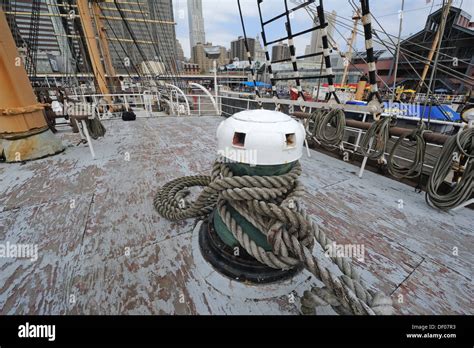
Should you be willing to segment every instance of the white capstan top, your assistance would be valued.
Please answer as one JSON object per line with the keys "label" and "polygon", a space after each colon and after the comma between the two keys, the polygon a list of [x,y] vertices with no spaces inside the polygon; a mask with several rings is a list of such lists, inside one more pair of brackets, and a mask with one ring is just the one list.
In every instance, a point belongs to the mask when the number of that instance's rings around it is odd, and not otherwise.
{"label": "white capstan top", "polygon": [[217,129],[218,149],[219,154],[232,161],[253,165],[278,165],[293,162],[301,158],[303,151],[303,145],[305,137],[305,131],[302,124],[281,112],[265,110],[248,110],[237,113],[222,122]]}

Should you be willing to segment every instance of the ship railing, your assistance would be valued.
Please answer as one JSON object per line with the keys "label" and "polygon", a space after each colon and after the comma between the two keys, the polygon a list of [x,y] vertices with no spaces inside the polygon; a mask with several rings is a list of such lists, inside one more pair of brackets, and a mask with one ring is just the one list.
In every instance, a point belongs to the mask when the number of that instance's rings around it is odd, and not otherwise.
{"label": "ship railing", "polygon": [[[221,113],[222,107],[221,102],[223,97],[219,96],[216,101],[217,107],[208,95],[202,94],[186,94],[189,102],[191,112],[191,116],[216,116]],[[218,114],[216,110],[216,106],[220,113]]]}
{"label": "ship railing", "polygon": [[[258,102],[254,99],[228,96],[220,96],[222,116],[228,117],[240,111],[259,108]],[[345,158],[345,153],[352,154],[360,154],[360,144],[366,130],[347,126],[345,129],[345,137],[342,146],[329,146],[336,150],[340,150]],[[288,114],[299,111],[304,107],[306,113],[311,113],[316,110],[329,107],[328,103],[310,102],[302,102],[289,100],[279,99],[281,111]],[[423,165],[424,172],[428,173],[432,171],[435,161],[443,145],[427,142],[427,159]],[[440,133],[451,134],[456,134],[460,127],[464,127],[462,123],[437,120],[430,120],[431,126],[437,128]],[[372,111],[366,106],[334,104],[330,106],[342,109],[346,112],[354,112],[362,115],[362,122],[368,121]],[[263,108],[269,110],[275,110],[275,100],[263,98]],[[396,159],[410,163],[414,162],[409,153],[403,155],[393,155]],[[392,135],[390,144],[387,147],[385,158],[389,157],[391,146],[399,137]],[[397,116],[397,119],[413,121],[415,123],[420,120],[417,117]],[[365,168],[365,164],[361,163],[359,175],[361,178]],[[381,116],[386,117],[393,116],[393,114],[385,112]]]}
{"label": "ship railing", "polygon": [[[96,108],[96,113],[99,119],[107,119],[121,116],[121,111],[113,111],[121,109],[124,105],[125,109],[130,109],[137,113],[137,117],[150,117],[161,116],[165,113],[176,116],[215,116],[220,114],[222,97],[219,96],[216,103],[206,94],[182,94],[177,90],[169,90],[165,95],[159,91],[145,91],[141,93],[100,94],[91,93],[87,94],[80,93],[67,95],[70,100],[91,105]],[[107,98],[113,101],[107,103]],[[215,110],[217,106],[219,113]]]}
{"label": "ship railing", "polygon": [[[122,109],[132,110],[137,113],[137,117],[153,117],[153,110],[160,97],[158,92],[145,92],[143,93],[132,93],[110,94],[76,94],[68,95],[68,99],[71,101],[76,101],[83,104],[87,104],[94,108],[97,116],[102,120],[121,116]],[[106,101],[108,100],[112,100],[112,102]]]}

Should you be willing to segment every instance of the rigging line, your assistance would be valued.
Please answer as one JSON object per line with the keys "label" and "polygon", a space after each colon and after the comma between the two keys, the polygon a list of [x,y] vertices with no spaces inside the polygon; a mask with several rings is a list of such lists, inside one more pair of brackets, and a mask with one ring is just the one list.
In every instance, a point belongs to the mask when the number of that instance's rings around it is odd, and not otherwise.
{"label": "rigging line", "polygon": [[[347,60],[348,63],[360,73],[361,73],[363,76],[364,72],[356,66],[351,60]],[[314,13],[313,15],[312,9],[305,8],[305,9],[307,13],[310,17],[312,20],[314,17]],[[328,37],[332,40],[333,46],[334,47],[338,47],[337,42],[334,37],[328,34]],[[342,38],[349,45],[347,46],[351,46],[347,40],[342,34],[335,26],[334,28]],[[336,50],[341,58],[345,58],[345,55],[341,50],[337,49]],[[358,53],[357,49],[354,47],[352,47],[355,53]],[[363,62],[367,63],[365,60]]]}
{"label": "rigging line", "polygon": [[[447,18],[450,12],[451,0],[447,0],[448,2],[447,4],[445,0],[443,0],[443,7],[441,24],[440,31],[440,36],[439,40],[437,44],[437,50],[435,54],[435,59],[433,67],[427,92],[427,96],[424,107],[425,111],[428,102],[431,98],[430,97],[431,92],[432,94],[431,88],[435,89],[435,83],[433,84],[439,59],[439,54],[441,45],[444,37]],[[430,102],[430,111],[428,115],[428,126],[431,119],[431,108],[432,102]],[[447,10],[446,18],[444,15]],[[447,9],[446,11],[445,6]]]}
{"label": "rigging line", "polygon": [[[405,39],[404,42],[406,42],[427,50],[430,50],[430,48],[422,45],[420,45],[420,43],[415,42],[411,40]],[[346,21],[351,21],[351,20],[341,16],[336,15],[336,17],[338,17]],[[467,62],[469,61],[462,60],[458,60],[468,65],[474,65],[474,64]],[[341,22],[336,19],[341,26],[345,26],[345,27],[349,24]],[[441,54],[450,58],[457,58],[446,54],[441,52]],[[395,38],[397,37],[391,34],[385,34],[387,35]],[[358,34],[362,34],[363,33],[359,28],[358,30]],[[380,30],[374,29],[375,31],[379,31],[380,33]]]}
{"label": "rigging line", "polygon": [[[165,24],[164,25],[165,21],[164,15],[161,14],[161,10],[156,12],[159,21],[158,25],[159,25],[162,32],[162,33],[166,34],[168,31],[169,26]],[[172,69],[175,73],[176,74],[180,75],[180,74],[177,67],[175,62],[169,55],[164,55]],[[169,37],[164,37],[168,40],[163,40],[164,43],[168,42],[168,44],[170,44],[172,50],[175,54],[175,59],[176,61],[176,41],[172,42],[170,42]],[[161,48],[158,42],[158,48],[161,49]],[[172,12],[170,9],[170,13],[172,16]],[[166,50],[166,47],[163,47],[164,50]]]}
{"label": "rigging line", "polygon": [[[386,31],[382,26],[375,16],[374,18],[376,22],[382,30],[385,35],[387,35],[387,36],[392,43],[392,44],[396,46],[395,42],[390,38],[388,33]],[[441,53],[440,50],[441,46],[439,46],[438,52]],[[468,77],[467,75],[463,74],[461,75]],[[445,67],[450,69],[450,68],[444,65],[443,66]],[[451,69],[454,71],[457,71],[453,69]],[[382,39],[381,41],[383,41]]]}
{"label": "rigging line", "polygon": [[[448,15],[449,15],[451,3],[453,3],[449,0],[447,4],[445,0],[443,0],[443,5],[441,17],[441,25],[440,29],[439,40],[437,44],[437,50],[435,55],[435,59],[429,83],[425,102],[422,115],[420,115],[420,131],[423,126],[423,118],[429,101],[428,121],[427,126],[429,130],[431,119],[433,102],[433,98],[430,96],[431,92],[431,88],[433,87],[433,95],[436,82],[434,82],[436,77],[437,72],[436,70],[439,60],[439,55],[441,46],[445,32],[445,27]],[[424,162],[424,157],[426,153],[426,145],[423,150],[423,155],[421,163],[421,168],[423,168]],[[420,174],[418,185],[421,189],[422,185],[422,179]],[[446,17],[444,15],[447,10]],[[443,110],[442,108],[439,109]],[[447,8],[444,7],[447,6]]]}
{"label": "rigging line", "polygon": [[[163,64],[166,68],[175,73],[175,69],[174,64],[170,63],[170,59],[167,55],[162,55],[162,49],[159,44],[154,39],[147,22],[145,22],[145,26],[147,30],[148,34],[149,37],[152,43],[156,56]],[[157,25],[159,25],[162,32],[165,33],[165,28],[163,24],[162,22],[161,24],[162,19],[163,19],[160,14],[160,11],[156,11],[156,15],[160,17],[158,19],[160,23]],[[145,15],[140,3],[139,0],[137,0],[137,4],[143,18],[145,21]]]}
{"label": "rigging line", "polygon": [[328,38],[327,32],[328,22],[326,21],[323,4],[323,0],[320,0],[317,9],[317,15],[319,20],[319,24],[321,28],[321,35],[321,39],[323,50],[323,59],[325,63],[328,85],[329,92],[326,96],[326,101],[330,101],[331,94],[339,105],[340,101],[336,93],[334,85],[334,80],[335,76],[333,73],[332,68],[329,51]]}
{"label": "rigging line", "polygon": [[272,65],[268,48],[264,24],[261,7],[261,2],[264,0],[257,0],[257,1],[259,16],[261,27],[262,32],[261,32],[264,45],[265,54],[266,60],[266,69],[268,69],[268,72],[270,76],[270,80],[272,87],[272,96],[275,102],[275,104],[278,110],[280,108],[280,104],[278,102],[279,96],[277,92],[277,87],[274,79],[274,75]]}
{"label": "rigging line", "polygon": [[[472,82],[468,82],[467,80],[463,80],[459,75],[472,79],[472,78],[464,74],[445,65],[441,64],[442,68],[438,67],[439,70],[451,76],[459,79],[467,84],[472,84]],[[411,56],[418,61],[424,63],[426,62],[426,58],[420,55],[410,51],[409,49],[401,47],[401,50],[405,52],[407,56]],[[375,40],[374,41],[382,45],[388,49],[387,43],[378,36],[379,41]],[[348,30],[349,28],[345,23],[341,23],[337,22]],[[359,30],[356,34],[363,35]],[[373,32],[376,34],[380,31],[376,30]],[[410,64],[406,58],[405,56],[406,62]],[[454,74],[460,74],[457,76]],[[394,54],[389,50],[390,53]],[[412,69],[414,69],[411,64]],[[449,71],[444,70],[448,69]]]}
{"label": "rigging line", "polygon": [[[438,63],[438,65],[437,69],[442,72],[449,76],[457,79],[469,85],[471,85],[474,83],[474,79],[471,77],[467,75]],[[415,60],[419,63],[425,64],[427,60],[423,58],[407,49],[402,48],[403,54],[414,59]],[[434,63],[429,63],[430,67],[432,67]]]}
{"label": "rigging line", "polygon": [[[335,25],[334,28],[336,31],[346,43],[347,44],[349,45],[349,42],[339,30]],[[390,90],[391,90],[387,83],[383,80],[379,74],[377,72],[377,75],[376,75],[383,84]],[[363,74],[364,72],[359,69],[352,61],[349,61],[349,65],[350,64],[361,73]],[[359,57],[363,60],[364,63],[368,65],[368,63],[363,57]],[[354,47],[354,50],[356,54],[360,52]],[[340,56],[342,57],[342,52],[339,51]],[[333,39],[332,38],[333,42],[337,42]]]}
{"label": "rigging line", "polygon": [[[451,121],[450,117],[447,114],[443,108],[441,108],[441,103],[436,100],[437,107],[438,106],[440,106],[440,110],[445,118],[446,120]],[[408,60],[405,56],[406,55],[402,54],[403,57],[412,68],[413,70],[420,80],[421,80],[421,77]],[[393,53],[389,50],[391,49],[381,40],[380,42],[385,46],[390,53]],[[429,87],[424,80],[423,83],[427,88]],[[422,116],[424,115],[420,115],[420,120],[422,120]],[[378,35],[376,32],[376,36],[378,37]]]}
{"label": "rigging line", "polygon": [[[164,42],[164,46],[160,46],[158,42],[158,49],[162,52],[166,49],[167,43],[171,45],[170,49],[174,52],[175,56],[174,62],[170,55],[164,55],[164,59],[169,63],[167,64],[171,67],[170,71],[174,73],[173,77],[173,81],[175,81],[176,85],[181,87],[180,82],[180,78],[182,75],[179,70],[176,64],[176,41],[170,43],[169,37],[166,37],[166,33],[169,31],[168,27],[165,23],[164,25],[165,19],[161,14],[161,10],[156,12],[159,22],[158,24],[162,33],[164,33],[165,39],[161,41]],[[185,86],[185,82],[183,81],[181,86]]]}
{"label": "rigging line", "polygon": [[[141,47],[138,43],[135,34],[132,29],[130,25],[130,24],[125,16],[121,7],[118,1],[114,0],[114,3],[125,26],[131,37],[133,42],[139,53],[139,54],[143,60],[142,64],[144,63],[147,67],[150,73],[152,70],[151,66],[148,60]],[[146,78],[148,74],[145,74]]]}
{"label": "rigging line", "polygon": [[[133,79],[131,74],[130,71],[125,63],[121,58],[120,60],[120,55],[116,46],[114,45],[116,44],[111,43],[110,46],[111,46],[122,65],[130,79]],[[110,24],[109,25],[110,27]],[[108,37],[108,34],[107,35]]]}
{"label": "rigging line", "polygon": [[[412,68],[414,72],[418,77],[420,79],[422,78],[407,59],[403,53],[402,56]],[[443,115],[446,119],[446,120],[450,121],[450,119],[446,112],[441,108],[440,110],[442,111]],[[382,45],[384,45],[391,54],[390,48],[382,41],[381,40]],[[436,98],[436,102],[438,106],[441,106],[441,104]],[[428,86],[424,80],[423,83],[427,88]]]}
{"label": "rigging line", "polygon": [[[428,47],[424,46],[417,42],[411,40],[405,39],[404,42],[409,43],[429,51],[431,49]],[[350,21],[352,25],[352,20],[336,14],[336,17],[338,17],[346,21]],[[467,61],[462,60],[458,60],[468,65],[470,65],[474,66],[474,64]],[[440,54],[447,57],[452,58],[457,58],[455,57],[441,52]],[[391,38],[398,38],[394,35],[386,33],[388,34],[385,35],[393,37]],[[342,26],[347,26],[348,24],[339,21]],[[359,34],[363,34],[363,30],[358,29],[357,30]],[[381,32],[380,31],[380,30],[374,28],[373,30]],[[335,19],[337,22],[337,19]]]}
{"label": "rigging line", "polygon": [[[469,79],[473,79],[466,75],[455,70],[445,66],[441,64],[444,68],[451,70],[453,73],[446,71],[442,68],[437,68],[441,71],[445,73],[449,76],[456,78],[465,83],[471,86],[472,82],[467,81],[456,75],[454,73],[458,74],[462,76],[466,76]],[[352,30],[352,27],[345,23],[341,22],[336,19],[336,22],[342,26],[347,29]],[[390,53],[392,53],[386,43],[379,38],[380,41],[374,40],[376,42],[382,45],[388,49]],[[419,75],[413,66],[403,54],[404,59],[410,66],[416,74],[420,77]],[[411,52],[406,49],[402,47],[401,49],[404,51],[407,51],[406,55],[416,55],[415,53]],[[335,28],[342,37],[343,39],[347,41],[344,36],[340,33],[336,26]],[[423,57],[418,55],[419,58],[420,56],[423,60],[418,59],[418,61],[424,62],[426,59]],[[359,30],[357,30],[356,34],[362,35],[362,32]],[[363,57],[359,57],[365,62],[366,62]],[[379,31],[374,29],[375,33]],[[342,18],[344,17],[336,16]]]}
{"label": "rigging line", "polygon": [[[418,60],[423,62],[426,61],[426,58],[420,55],[413,52],[409,51],[409,49],[401,47],[401,50],[406,50],[404,51],[410,52],[411,55],[415,55],[422,58],[422,60],[418,59]],[[466,77],[470,78],[469,76],[449,67],[450,66],[443,65],[441,64],[443,67],[456,73]],[[340,22],[336,22],[339,24],[344,27],[344,28],[349,29],[348,25],[344,23]],[[375,42],[380,43],[385,46],[386,46],[385,42],[380,38],[378,39],[381,41],[377,41]],[[363,35],[361,30],[357,30],[357,34],[359,35]],[[382,32],[379,30],[374,30],[375,33]],[[394,47],[395,46],[397,44],[393,43]],[[390,37],[389,38],[391,41]]]}
{"label": "rigging line", "polygon": [[[141,77],[141,74],[136,65],[129,56],[126,49],[122,43],[122,42],[118,37],[114,28],[107,17],[108,16],[104,16],[108,25],[108,26],[111,30],[113,35],[125,54],[126,58],[131,62],[132,62],[132,66],[138,76]],[[115,43],[111,43],[112,47],[113,47],[115,52],[117,52],[117,56],[123,65],[126,67],[125,63],[121,58],[116,47],[115,48]],[[128,76],[132,77],[130,74]]]}
{"label": "rigging line", "polygon": [[255,91],[257,99],[259,102],[259,106],[263,108],[263,104],[259,100],[261,96],[257,86],[255,71],[255,67],[256,66],[252,67],[252,59],[251,54],[249,48],[246,30],[242,12],[240,0],[237,0],[238,8],[242,27],[244,38],[244,44],[246,49],[248,61],[249,61]]}
{"label": "rigging line", "polygon": [[[185,87],[186,85],[185,81],[180,81],[181,74],[176,64],[170,56],[165,54],[163,59],[165,60],[170,68],[168,70],[175,73],[172,75],[172,79],[175,85],[179,87]],[[159,25],[161,32],[165,34],[167,33],[168,29],[164,23],[164,19],[160,11],[157,11],[157,15],[160,22]],[[164,37],[168,40],[163,40],[165,46],[160,46],[158,43],[158,50],[166,50],[167,45],[171,43],[171,48],[172,52],[176,52],[176,42],[169,43],[169,39],[170,38]],[[175,60],[176,62],[176,55]]]}
{"label": "rigging line", "polygon": [[[406,12],[414,12],[427,9],[430,8],[430,13],[432,10],[435,2],[434,0],[431,6],[427,6],[413,9],[406,10]],[[379,18],[383,18],[391,16],[396,15],[399,13],[397,12],[398,13],[393,13],[387,14],[380,16],[379,17]],[[441,6],[439,5],[438,5],[436,6]]]}
{"label": "rigging line", "polygon": [[296,51],[293,40],[293,36],[290,17],[289,12],[288,4],[287,0],[284,0],[285,10],[286,20],[287,18],[286,28],[288,36],[288,44],[292,61],[292,66],[296,76],[295,80],[299,96],[305,102],[305,97],[302,89],[301,82],[299,78],[299,74],[298,67],[296,59]]}
{"label": "rigging line", "polygon": [[[155,57],[157,58],[160,63],[162,63],[164,68],[169,71],[173,72],[173,68],[172,68],[166,58],[163,58],[161,51],[159,47],[155,42],[147,23],[145,20],[145,15],[140,3],[139,0],[137,0],[137,4],[144,22],[145,27],[149,38],[152,43],[152,46],[155,53]],[[173,78],[173,82],[177,84],[177,79],[175,75]]]}
{"label": "rigging line", "polygon": [[393,80],[392,99],[390,100],[394,101],[396,93],[396,83],[398,70],[399,56],[400,54],[401,36],[403,25],[404,7],[405,1],[403,0],[402,1],[400,13],[400,20],[398,38],[396,55],[395,62],[395,66],[394,68],[395,70],[393,74]]}

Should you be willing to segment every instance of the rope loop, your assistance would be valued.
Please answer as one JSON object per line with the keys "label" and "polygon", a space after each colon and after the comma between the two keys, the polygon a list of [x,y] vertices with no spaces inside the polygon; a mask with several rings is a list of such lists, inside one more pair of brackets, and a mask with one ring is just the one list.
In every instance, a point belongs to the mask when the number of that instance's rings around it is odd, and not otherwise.
{"label": "rope loop", "polygon": [[307,132],[309,136],[317,139],[322,145],[329,146],[339,147],[343,142],[345,132],[346,124],[344,111],[340,109],[325,110],[321,109],[322,110],[317,110],[311,114],[307,122]]}

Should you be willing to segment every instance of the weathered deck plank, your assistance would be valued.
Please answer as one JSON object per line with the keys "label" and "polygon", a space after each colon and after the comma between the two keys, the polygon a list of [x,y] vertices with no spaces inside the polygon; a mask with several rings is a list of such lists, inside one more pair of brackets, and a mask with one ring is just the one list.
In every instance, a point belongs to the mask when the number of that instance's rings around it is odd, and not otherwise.
{"label": "weathered deck plank", "polygon": [[[7,314],[259,314],[298,314],[298,306],[287,299],[292,290],[298,297],[316,281],[302,274],[291,283],[256,289],[233,283],[211,270],[197,254],[192,230],[196,221],[172,223],[161,218],[153,209],[153,195],[159,187],[175,177],[208,173],[215,158],[215,133],[220,117],[180,118],[163,117],[127,123],[117,120],[105,121],[108,132],[105,138],[94,142],[97,158],[93,161],[86,146],[74,146],[79,137],[66,132],[59,134],[69,146],[64,154],[25,164],[0,164],[0,243],[31,243],[39,246],[39,261],[0,258],[0,314]],[[312,151],[311,159],[304,156],[302,180],[306,189],[303,205],[311,216],[327,230],[328,235],[341,244],[348,243],[363,244],[366,252],[364,262],[356,261],[363,279],[373,289],[381,289],[397,300],[402,293],[405,302],[397,307],[397,313],[423,314],[474,313],[472,298],[472,256],[474,221],[472,211],[465,209],[454,214],[440,213],[426,206],[424,198],[405,185],[367,171],[361,180],[356,175],[357,167]],[[453,247],[458,247],[458,256],[453,254]],[[403,199],[403,208],[399,208],[399,199]]]}

